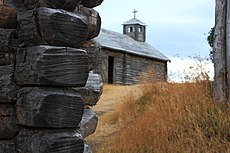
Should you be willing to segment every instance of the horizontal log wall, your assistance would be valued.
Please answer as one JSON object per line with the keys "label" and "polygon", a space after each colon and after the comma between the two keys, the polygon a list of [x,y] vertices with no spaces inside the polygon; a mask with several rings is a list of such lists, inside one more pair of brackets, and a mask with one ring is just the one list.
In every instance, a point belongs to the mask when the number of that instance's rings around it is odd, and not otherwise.
{"label": "horizontal log wall", "polygon": [[16,68],[14,76],[18,84],[23,85],[31,85],[52,86],[85,86],[88,76],[89,71],[88,62],[88,54],[83,50],[72,48],[66,47],[42,46],[37,46],[20,49],[18,50],[16,58]]}
{"label": "horizontal log wall", "polygon": [[22,88],[18,94],[17,105],[17,115],[20,125],[24,125],[28,126],[48,128],[70,128],[68,127],[76,128],[80,121],[83,113],[84,103],[80,95],[74,90],[67,89],[61,88],[50,88],[46,87],[40,88],[32,87],[34,88]]}
{"label": "horizontal log wall", "polygon": [[126,53],[117,51],[113,51],[105,48],[103,48],[98,55],[97,67],[96,72],[100,74],[101,74],[103,82],[109,83],[108,82],[108,60],[109,56],[114,57],[114,75],[113,80],[114,80],[113,84],[124,84],[129,85],[134,84],[140,82],[143,78],[144,75],[148,75],[148,76],[152,75],[151,72],[154,74],[155,79],[165,79],[167,75],[167,62],[162,61],[145,57]]}
{"label": "horizontal log wall", "polygon": [[62,129],[42,130],[28,129],[25,129],[21,130],[16,140],[16,151],[22,153],[67,153],[65,152],[74,153],[83,153],[84,149],[84,141],[78,130],[72,129]]}
{"label": "horizontal log wall", "polygon": [[126,72],[126,84],[132,84],[137,83],[141,81],[148,81],[144,79],[156,79],[160,80],[165,79],[165,78],[167,75],[166,62],[161,61],[148,58],[144,57],[137,56],[133,55],[127,55]]}

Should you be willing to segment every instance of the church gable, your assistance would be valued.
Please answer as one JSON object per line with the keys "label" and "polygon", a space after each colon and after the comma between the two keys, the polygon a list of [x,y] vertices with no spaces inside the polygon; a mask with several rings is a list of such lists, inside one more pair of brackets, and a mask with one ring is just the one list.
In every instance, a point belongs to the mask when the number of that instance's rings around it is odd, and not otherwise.
{"label": "church gable", "polygon": [[153,73],[155,78],[159,79],[163,79],[167,78],[167,62],[170,61],[167,57],[147,43],[145,42],[146,30],[146,25],[135,17],[134,14],[134,18],[128,21],[123,23],[123,34],[118,33],[110,30],[101,29],[100,33],[98,37],[93,40],[100,45],[100,50],[97,56],[97,63],[95,72],[101,74],[103,82],[115,84],[120,84],[129,85],[141,82],[141,76],[147,75],[150,70]]}

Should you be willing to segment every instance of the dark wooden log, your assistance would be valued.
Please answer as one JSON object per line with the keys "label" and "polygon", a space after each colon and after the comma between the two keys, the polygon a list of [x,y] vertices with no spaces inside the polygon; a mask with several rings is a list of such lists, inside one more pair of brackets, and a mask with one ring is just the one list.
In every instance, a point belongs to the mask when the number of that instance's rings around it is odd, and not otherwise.
{"label": "dark wooden log", "polygon": [[4,5],[4,0],[0,0],[0,28],[7,28],[11,29],[10,28],[14,29],[16,27],[17,21],[17,16],[16,12],[12,7]]}
{"label": "dark wooden log", "polygon": [[84,153],[93,153],[89,145],[85,142],[84,145]]}
{"label": "dark wooden log", "polygon": [[4,5],[12,7],[14,10],[14,11],[18,13],[19,12],[23,12],[28,10],[22,1],[23,0],[2,0],[4,1]]}
{"label": "dark wooden log", "polygon": [[0,141],[0,153],[16,153],[15,146],[15,145],[14,141],[10,140],[8,141]]}
{"label": "dark wooden log", "polygon": [[17,114],[18,120],[20,125],[23,125],[37,127],[54,128],[58,128],[77,127],[77,126],[81,120],[83,113],[84,107],[84,103],[81,98],[81,97],[76,91],[59,88],[50,88],[42,87],[40,88],[24,88],[18,93],[19,97],[17,101]]}
{"label": "dark wooden log", "polygon": [[88,19],[89,27],[88,31],[87,40],[93,39],[94,38],[98,36],[100,32],[101,26],[101,18],[99,14],[96,10],[89,8],[81,6],[82,7],[78,7],[75,12],[79,12],[85,15]]}
{"label": "dark wooden log", "polygon": [[99,100],[103,90],[103,84],[101,76],[98,74],[94,74],[91,72],[90,71],[89,76],[85,87],[81,88],[75,88],[73,89],[80,93],[82,97],[85,104],[86,105],[92,106],[96,105]]}
{"label": "dark wooden log", "polygon": [[99,5],[104,1],[102,0],[82,0],[81,4],[82,4],[86,7],[91,8],[95,7]]}
{"label": "dark wooden log", "polygon": [[84,109],[84,111],[81,122],[79,124],[80,129],[79,130],[81,134],[84,138],[94,133],[96,129],[98,122],[98,118],[96,114],[93,110],[89,109]]}
{"label": "dark wooden log", "polygon": [[13,46],[12,41],[14,37],[14,30],[12,29],[6,29],[0,28],[0,66],[3,65],[9,65],[14,63],[14,57],[15,53],[14,44]]}
{"label": "dark wooden log", "polygon": [[33,46],[37,45],[46,44],[57,46],[63,46],[79,48],[85,42],[88,32],[88,22],[87,18],[83,15],[79,13],[72,13],[67,11],[55,9],[46,8],[42,7],[35,10],[28,11],[18,14],[18,23],[19,21],[18,34],[19,40],[22,42],[21,47],[28,46]]}
{"label": "dark wooden log", "polygon": [[9,104],[0,104],[0,139],[10,139],[14,138],[14,137],[16,134],[18,130],[17,126],[16,125],[15,107],[13,105]]}
{"label": "dark wooden log", "polygon": [[23,1],[28,8],[29,9],[33,9],[41,7],[47,7],[51,8],[62,9],[70,11],[74,11],[75,8],[80,4],[81,0],[23,0]]}
{"label": "dark wooden log", "polygon": [[89,69],[88,68],[88,57],[87,53],[83,50],[72,48],[61,47],[45,46],[34,46],[36,47],[31,47],[19,49],[17,53],[16,60],[16,69],[14,74],[17,84],[22,85],[29,85],[52,86],[68,86],[72,87],[76,86],[80,87],[84,87],[88,78]]}
{"label": "dark wooden log", "polygon": [[86,41],[83,45],[82,49],[84,50],[88,53],[89,61],[89,70],[92,70],[96,68],[97,62],[97,55],[100,50],[100,45],[93,41]]}
{"label": "dark wooden log", "polygon": [[16,148],[17,152],[24,153],[83,153],[84,149],[84,142],[82,137],[78,131],[76,130],[69,129],[51,130],[35,130],[23,129],[19,134],[16,141]]}
{"label": "dark wooden log", "polygon": [[18,92],[19,88],[15,83],[13,77],[13,65],[6,65],[4,66],[0,66],[0,103],[11,103],[16,100],[17,94],[17,90]]}

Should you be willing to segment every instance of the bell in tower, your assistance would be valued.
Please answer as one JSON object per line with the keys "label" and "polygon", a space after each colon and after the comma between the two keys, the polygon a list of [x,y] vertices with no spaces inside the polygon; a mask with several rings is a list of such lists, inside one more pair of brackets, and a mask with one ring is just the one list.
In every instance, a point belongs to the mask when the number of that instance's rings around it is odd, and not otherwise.
{"label": "bell in tower", "polygon": [[146,36],[146,25],[142,22],[136,18],[136,14],[137,12],[135,9],[133,12],[135,17],[130,20],[123,23],[123,34],[127,35],[131,37],[137,41],[144,42],[145,42]]}

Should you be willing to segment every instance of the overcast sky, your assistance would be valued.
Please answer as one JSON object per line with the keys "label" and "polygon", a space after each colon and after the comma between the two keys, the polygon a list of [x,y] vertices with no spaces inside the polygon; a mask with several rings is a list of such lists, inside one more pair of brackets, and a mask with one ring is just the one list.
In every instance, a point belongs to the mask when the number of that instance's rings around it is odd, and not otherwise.
{"label": "overcast sky", "polygon": [[147,25],[147,38],[146,42],[148,43],[161,52],[169,58],[173,60],[175,59],[174,57],[186,58],[189,56],[199,55],[203,57],[209,57],[210,48],[206,40],[207,35],[210,29],[210,28],[214,26],[214,20],[215,0],[104,0],[104,2],[99,6],[95,8],[99,12],[102,19],[102,28],[111,30],[122,33],[122,23],[134,17],[132,12],[135,8],[138,12],[136,17]]}

